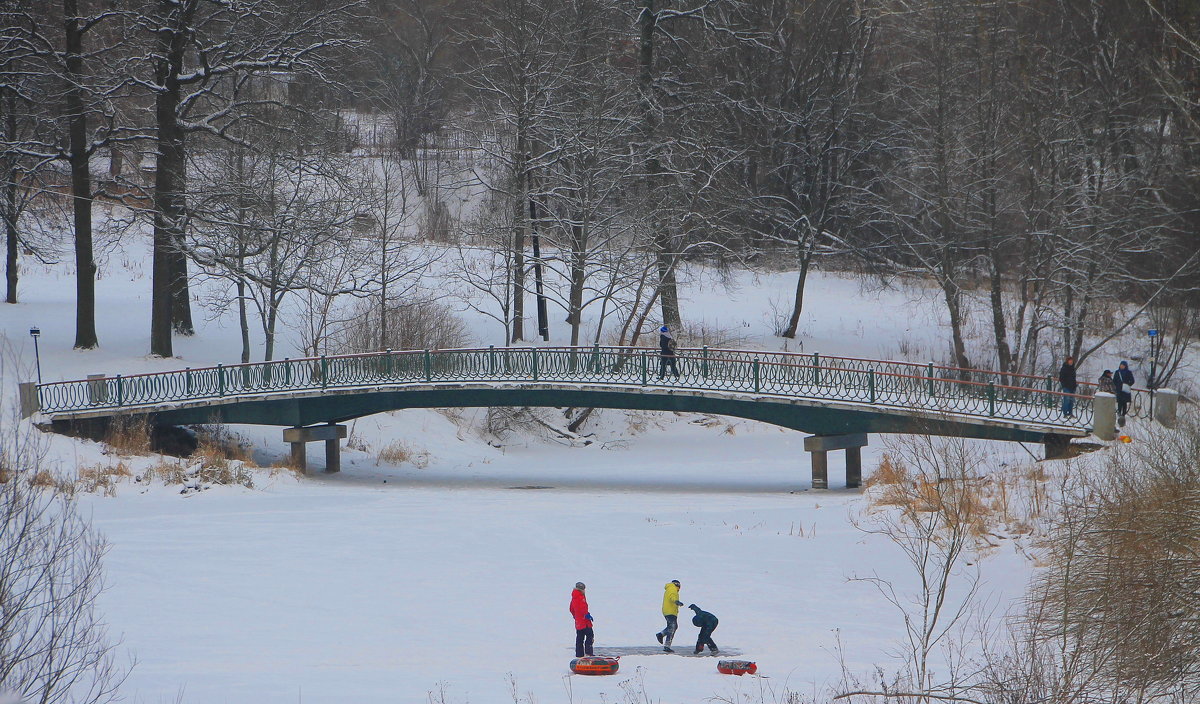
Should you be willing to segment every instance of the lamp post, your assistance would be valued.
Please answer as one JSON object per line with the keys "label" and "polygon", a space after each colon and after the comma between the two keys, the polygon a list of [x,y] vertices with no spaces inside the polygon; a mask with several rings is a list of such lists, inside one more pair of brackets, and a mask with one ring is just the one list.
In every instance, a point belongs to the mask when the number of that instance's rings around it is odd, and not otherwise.
{"label": "lamp post", "polygon": [[1149,329],[1147,333],[1149,338],[1150,346],[1150,372],[1148,382],[1150,397],[1150,414],[1153,419],[1155,389],[1158,384],[1156,378],[1158,355],[1161,348],[1161,337],[1157,329]]}
{"label": "lamp post", "polygon": [[36,327],[31,327],[29,333],[33,339],[35,348],[35,360],[37,372],[37,377],[39,385],[42,383],[42,378],[40,366],[40,356],[38,344],[38,338],[40,335],[40,329]]}

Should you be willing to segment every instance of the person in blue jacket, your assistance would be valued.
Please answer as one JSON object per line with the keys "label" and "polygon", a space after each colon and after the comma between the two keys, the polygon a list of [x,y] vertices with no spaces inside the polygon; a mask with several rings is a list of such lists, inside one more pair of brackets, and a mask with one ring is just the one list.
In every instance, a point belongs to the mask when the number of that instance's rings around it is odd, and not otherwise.
{"label": "person in blue jacket", "polygon": [[700,629],[695,650],[695,654],[702,653],[706,644],[713,654],[719,653],[717,646],[711,636],[717,627],[718,623],[718,619],[714,614],[701,610],[696,604],[690,604],[688,608],[696,612],[691,622]]}
{"label": "person in blue jacket", "polygon": [[1125,422],[1125,417],[1132,398],[1132,392],[1135,378],[1126,361],[1121,361],[1113,377],[1112,383],[1117,402],[1118,421],[1122,426]]}

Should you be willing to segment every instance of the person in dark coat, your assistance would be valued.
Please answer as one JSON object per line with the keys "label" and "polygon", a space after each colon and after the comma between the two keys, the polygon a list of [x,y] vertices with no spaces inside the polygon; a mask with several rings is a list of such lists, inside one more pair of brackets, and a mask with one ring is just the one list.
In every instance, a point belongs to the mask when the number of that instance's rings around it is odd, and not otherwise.
{"label": "person in dark coat", "polygon": [[574,618],[576,634],[575,654],[577,658],[593,655],[594,632],[592,627],[593,619],[589,609],[585,594],[585,583],[577,582],[572,592],[569,610]]}
{"label": "person in dark coat", "polygon": [[1112,370],[1104,370],[1097,383],[1097,392],[1110,393],[1110,394],[1114,393],[1113,374]]}
{"label": "person in dark coat", "polygon": [[665,325],[660,328],[660,368],[658,376],[660,380],[665,377],[668,366],[677,380],[681,376],[677,366],[677,358],[676,343],[668,327]]}
{"label": "person in dark coat", "polygon": [[703,652],[704,646],[707,645],[713,654],[717,654],[719,651],[711,636],[717,627],[718,623],[718,619],[714,614],[701,610],[696,604],[690,604],[688,608],[696,612],[691,622],[700,629],[695,650],[695,655]]}
{"label": "person in dark coat", "polygon": [[1070,418],[1073,414],[1073,408],[1075,399],[1073,395],[1076,393],[1077,387],[1075,360],[1073,356],[1068,356],[1062,365],[1059,371],[1059,378],[1061,390],[1064,394],[1072,394],[1062,396],[1062,414],[1066,417]]}
{"label": "person in dark coat", "polygon": [[1132,398],[1132,392],[1135,378],[1126,361],[1121,361],[1113,377],[1113,386],[1117,401],[1117,410],[1119,423],[1124,424],[1126,414]]}

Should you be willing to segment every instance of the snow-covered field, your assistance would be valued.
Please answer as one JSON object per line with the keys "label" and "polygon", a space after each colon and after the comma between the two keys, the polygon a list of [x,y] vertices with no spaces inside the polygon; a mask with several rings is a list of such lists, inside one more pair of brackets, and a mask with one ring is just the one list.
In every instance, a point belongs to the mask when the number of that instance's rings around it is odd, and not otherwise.
{"label": "snow-covered field", "polygon": [[[102,608],[124,651],[138,659],[125,688],[128,701],[148,703],[395,702],[621,702],[782,701],[785,689],[812,696],[839,680],[841,651],[850,670],[867,677],[875,664],[893,670],[902,621],[870,585],[847,578],[874,574],[911,588],[903,558],[888,541],[851,525],[865,507],[859,490],[808,491],[809,466],[800,434],[750,422],[668,414],[601,413],[586,429],[596,440],[585,448],[512,435],[500,443],[471,429],[481,411],[466,410],[458,420],[434,411],[406,411],[359,419],[340,474],[297,479],[287,472],[255,471],[253,488],[222,486],[181,495],[179,487],[123,480],[113,496],[87,495],[80,503],[111,544]],[[21,305],[0,307],[0,332],[5,338],[4,392],[33,373],[29,326],[40,326],[42,371],[46,381],[236,361],[240,343],[230,318],[203,320],[195,338],[176,338],[177,360],[148,358],[149,290],[142,250],[111,255],[98,285],[100,350],[73,351],[73,290],[67,268],[30,266],[24,273]],[[801,340],[804,352],[941,359],[945,336],[936,298],[907,290],[869,293],[849,278],[818,273],[810,286]],[[713,658],[626,654],[617,677],[567,676],[574,635],[567,605],[573,583],[586,581],[599,650],[656,647],[663,583],[681,579],[683,600],[715,613],[722,622],[713,637],[722,648],[758,662],[763,678],[721,676]],[[749,346],[783,347],[772,331],[771,301],[788,301],[794,276],[741,274],[732,293],[698,277],[688,288],[683,311],[689,322],[727,330]],[[1001,609],[1019,595],[1032,567],[1015,551],[1003,546],[981,562],[985,594]],[[138,475],[157,458],[117,458],[96,442],[49,436],[49,462],[61,472],[124,461]],[[286,453],[279,428],[237,427],[265,467]],[[1029,460],[1020,446],[981,443],[996,464]],[[496,343],[503,333],[481,317],[467,320],[479,344]],[[398,465],[377,458],[392,443],[403,443],[411,459]],[[686,652],[697,631],[682,617],[677,650]],[[867,475],[880,459],[882,440],[874,438],[864,457]],[[833,453],[830,484],[841,486],[840,453]],[[312,445],[309,463],[321,467],[320,445]],[[552,320],[556,344],[567,331]]]}

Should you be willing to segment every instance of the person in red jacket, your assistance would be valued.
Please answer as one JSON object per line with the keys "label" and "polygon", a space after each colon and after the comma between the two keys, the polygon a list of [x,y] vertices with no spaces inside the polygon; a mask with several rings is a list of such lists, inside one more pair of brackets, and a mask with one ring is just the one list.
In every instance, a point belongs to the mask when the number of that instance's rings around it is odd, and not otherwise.
{"label": "person in red jacket", "polygon": [[593,649],[594,633],[592,628],[593,618],[590,613],[585,594],[585,583],[577,582],[571,596],[571,600],[569,609],[574,619],[576,631],[576,637],[575,654],[576,658],[593,655]]}

